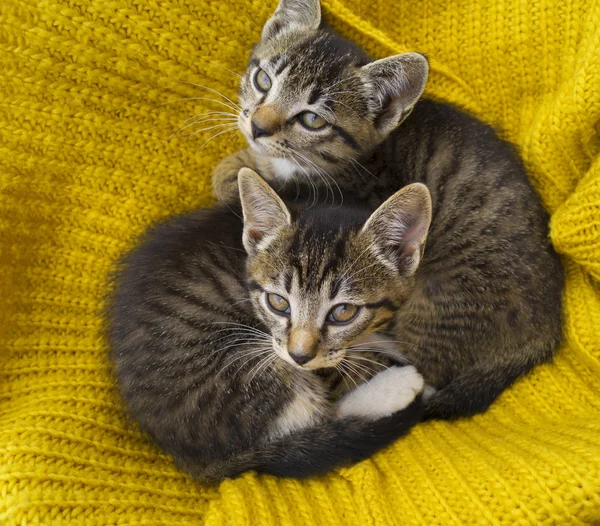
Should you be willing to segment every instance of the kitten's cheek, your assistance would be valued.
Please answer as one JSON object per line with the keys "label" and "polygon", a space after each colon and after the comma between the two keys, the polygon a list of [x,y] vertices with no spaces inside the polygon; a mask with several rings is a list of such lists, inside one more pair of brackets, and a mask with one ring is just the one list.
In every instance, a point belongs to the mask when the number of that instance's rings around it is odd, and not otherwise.
{"label": "kitten's cheek", "polygon": [[346,354],[346,352],[344,351],[337,351],[333,353],[328,353],[327,358],[328,366],[330,367],[334,367],[339,364],[343,361]]}

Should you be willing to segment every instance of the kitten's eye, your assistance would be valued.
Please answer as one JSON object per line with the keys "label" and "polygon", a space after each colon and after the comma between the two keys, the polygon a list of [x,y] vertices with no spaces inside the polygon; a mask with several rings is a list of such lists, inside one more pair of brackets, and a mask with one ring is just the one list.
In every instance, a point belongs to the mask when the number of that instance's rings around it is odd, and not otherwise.
{"label": "kitten's eye", "polygon": [[266,297],[268,305],[272,310],[278,314],[289,314],[291,309],[289,303],[286,299],[279,295],[274,293],[267,293]]}
{"label": "kitten's eye", "polygon": [[267,73],[263,69],[258,69],[254,77],[254,83],[257,89],[262,92],[265,93],[269,91],[272,85],[271,79]]}
{"label": "kitten's eye", "polygon": [[327,317],[327,321],[334,323],[343,324],[348,323],[354,319],[358,315],[359,309],[356,305],[350,304],[340,304],[332,308]]}
{"label": "kitten's eye", "polygon": [[306,128],[312,130],[318,130],[324,128],[328,123],[325,119],[313,112],[308,112],[308,111],[300,114],[298,118],[300,123]]}

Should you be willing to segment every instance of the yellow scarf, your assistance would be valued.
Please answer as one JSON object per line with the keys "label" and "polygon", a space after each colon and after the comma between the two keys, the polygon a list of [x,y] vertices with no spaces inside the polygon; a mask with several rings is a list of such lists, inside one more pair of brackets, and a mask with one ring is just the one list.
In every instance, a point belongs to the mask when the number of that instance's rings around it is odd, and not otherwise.
{"label": "yellow scarf", "polygon": [[62,525],[313,525],[590,524],[600,520],[600,85],[600,4],[598,0],[540,1],[505,0],[325,1],[325,19],[377,57],[412,49],[427,53],[433,64],[428,93],[470,108],[485,120],[504,129],[506,136],[520,147],[534,183],[552,215],[551,239],[563,257],[567,275],[564,303],[565,341],[553,365],[543,366],[508,390],[487,413],[468,421],[425,424],[373,459],[314,481],[280,480],[250,473],[215,488],[200,487],[181,473],[129,423],[115,387],[102,334],[102,312],[110,268],[140,232],[157,219],[210,202],[209,176],[217,161],[243,144],[229,132],[201,146],[219,127],[185,140],[190,128],[171,136],[187,117],[208,109],[229,111],[225,105],[199,100],[164,103],[190,97],[218,98],[214,93],[172,79],[196,82],[235,98],[237,76],[227,70],[243,72],[249,47],[276,6],[273,0],[147,0],[2,0],[0,11],[0,383],[0,525]]}

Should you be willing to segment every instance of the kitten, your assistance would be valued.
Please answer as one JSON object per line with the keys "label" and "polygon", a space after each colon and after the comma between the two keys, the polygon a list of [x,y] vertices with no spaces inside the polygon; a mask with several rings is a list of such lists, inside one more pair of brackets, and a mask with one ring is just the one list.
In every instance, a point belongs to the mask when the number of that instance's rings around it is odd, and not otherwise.
{"label": "kitten", "polygon": [[216,197],[223,202],[237,198],[235,178],[240,166],[254,167],[271,183],[291,182],[323,186],[322,192],[352,191],[375,206],[403,186],[420,181],[430,189],[434,216],[427,246],[410,299],[400,309],[395,319],[397,348],[438,392],[427,402],[428,418],[454,418],[483,412],[504,389],[539,363],[549,361],[561,338],[561,293],[563,278],[561,264],[547,241],[548,218],[513,147],[498,137],[492,128],[451,105],[421,98],[428,74],[428,61],[418,53],[405,53],[372,62],[361,50],[322,25],[319,0],[282,0],[273,17],[265,24],[261,41],[254,47],[247,71],[241,81],[239,126],[251,147],[224,160],[216,169],[213,179]]}
{"label": "kitten", "polygon": [[[410,185],[390,198],[372,214],[366,208],[306,208],[298,213],[288,208],[264,180],[250,170],[242,170],[239,181],[244,222],[225,206],[180,216],[148,232],[141,245],[126,256],[118,276],[109,316],[109,337],[121,393],[140,426],[186,471],[203,482],[216,482],[250,469],[286,476],[306,476],[324,473],[338,466],[361,460],[402,435],[421,419],[423,380],[414,367],[384,362],[388,352],[377,346],[388,341],[376,332],[386,327],[409,292],[431,219],[431,201],[425,185]],[[374,361],[373,349],[383,357]]]}

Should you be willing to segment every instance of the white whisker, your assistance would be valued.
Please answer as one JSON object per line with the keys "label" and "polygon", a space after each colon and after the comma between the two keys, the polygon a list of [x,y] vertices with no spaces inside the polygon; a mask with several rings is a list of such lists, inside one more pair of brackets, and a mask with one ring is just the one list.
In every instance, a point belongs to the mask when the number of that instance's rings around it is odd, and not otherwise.
{"label": "white whisker", "polygon": [[235,125],[231,123],[222,123],[220,124],[212,125],[208,127],[197,130],[196,130],[192,132],[186,136],[188,138],[205,132],[216,128],[221,128],[226,126],[229,127],[234,127]]}
{"label": "white whisker", "polygon": [[262,360],[262,364],[258,366],[256,370],[252,375],[247,383],[251,383],[257,375],[269,366],[274,360],[278,358],[277,356],[273,351],[273,354],[269,354]]}
{"label": "white whisker", "polygon": [[307,171],[300,163],[295,157],[294,152],[288,148],[290,155],[291,153],[291,158],[294,162],[305,174],[308,182],[312,190],[314,190],[313,198],[311,204],[308,208],[314,207],[318,201],[318,190],[316,185]]}
{"label": "white whisker", "polygon": [[355,367],[357,364],[348,361],[348,360],[344,359],[343,363],[344,363],[346,367],[348,367],[351,372],[357,376],[363,381],[361,382],[365,382],[368,380],[360,373],[362,372]]}
{"label": "white whisker", "polygon": [[210,66],[217,67],[220,69],[230,73],[240,78],[240,79],[244,77],[240,74],[230,69],[225,67],[218,63],[212,62],[212,61],[208,63]]}
{"label": "white whisker", "polygon": [[222,101],[215,99],[203,97],[186,97],[165,102],[160,104],[163,105],[170,104],[178,102],[191,101],[198,101],[198,100],[211,102],[216,103],[222,105],[231,110],[235,112],[240,110]]}
{"label": "white whisker", "polygon": [[337,206],[339,207],[343,205],[344,197],[343,193],[336,180],[322,168],[318,166],[312,161],[302,154],[296,150],[290,149],[292,151],[307,163],[314,167],[314,168],[321,177],[321,178],[325,183],[328,189],[331,190],[332,198],[332,205],[336,204],[335,203],[335,196],[334,192],[333,187],[328,181],[329,180],[333,182],[337,188],[338,192],[340,196],[340,204]]}
{"label": "white whisker", "polygon": [[169,80],[186,84],[206,90],[215,94],[221,97],[227,101],[232,105],[239,111],[241,111],[241,107],[234,102],[226,96],[220,92],[212,88],[185,80],[175,79],[167,77],[163,77]]}
{"label": "white whisker", "polygon": [[337,364],[334,366],[336,370],[341,377],[347,389],[351,389],[350,388],[347,381],[347,375],[342,367],[341,368],[340,364]]}
{"label": "white whisker", "polygon": [[350,158],[350,160],[353,164],[357,164],[360,167],[377,180],[379,181],[380,179],[357,160],[355,159]]}
{"label": "white whisker", "polygon": [[[385,368],[383,369],[388,369],[390,366],[381,363],[376,361],[362,356],[351,356],[352,359],[367,362],[372,363],[379,366]],[[374,370],[371,372],[375,373],[378,372]]]}
{"label": "white whisker", "polygon": [[[372,341],[366,342],[369,345],[383,344],[387,343],[400,344],[412,346],[425,349],[426,347],[422,346],[409,342],[398,340],[389,340],[384,340],[378,341],[370,342]],[[348,347],[346,348],[351,349],[355,347],[353,346],[361,347],[361,349],[363,344],[355,344]]]}
{"label": "white whisker", "polygon": [[264,348],[266,349],[261,349],[247,353],[242,352],[236,353],[236,355],[233,359],[228,361],[217,373],[214,377],[217,377],[223,372],[236,362],[242,359],[251,357],[252,356],[257,357],[255,356],[260,356],[264,353],[268,352],[269,348]]}
{"label": "white whisker", "polygon": [[406,362],[412,365],[416,365],[412,361],[408,360],[402,353],[400,350],[396,351],[392,351],[380,349],[372,348],[365,349],[352,349],[352,352],[361,352],[378,353],[389,356],[400,362]]}
{"label": "white whisker", "polygon": [[[229,121],[233,122],[223,122],[223,124],[233,124],[238,118],[234,119],[228,118],[227,119],[216,117],[214,118],[212,117],[197,120],[182,126],[172,134],[169,138],[170,139],[182,132],[184,130],[192,126],[205,122],[211,122],[218,121],[216,122]],[[209,129],[211,128],[206,128]]]}
{"label": "white whisker", "polygon": [[233,113],[221,111],[215,111],[211,110],[209,111],[205,111],[191,116],[184,120],[183,124],[184,124],[193,119],[197,117],[205,117],[222,115],[227,117],[236,118],[239,116]]}
{"label": "white whisker", "polygon": [[196,155],[200,151],[211,141],[217,137],[225,133],[232,132],[236,130],[237,126],[233,125],[235,127],[226,129],[215,134],[204,142],[201,146],[195,153]]}
{"label": "white whisker", "polygon": [[270,336],[270,335],[263,331],[252,326],[245,324],[237,322],[230,322],[226,321],[222,322],[218,321],[220,322],[211,322],[212,325],[228,325],[240,327],[248,329],[264,335],[266,336]]}
{"label": "white whisker", "polygon": [[342,362],[340,362],[340,366],[342,366],[346,372],[347,377],[354,383],[355,388],[358,388],[358,385],[354,378],[349,374],[348,375],[348,371],[346,371],[347,363],[346,361],[342,360]]}

